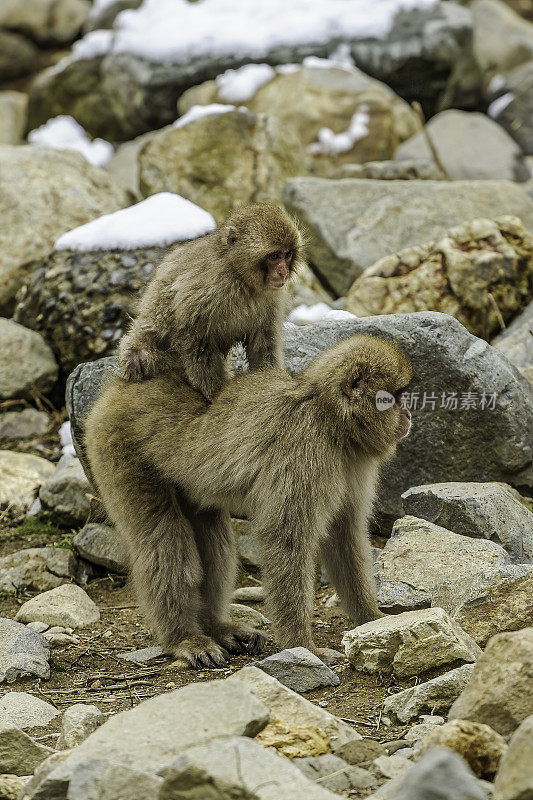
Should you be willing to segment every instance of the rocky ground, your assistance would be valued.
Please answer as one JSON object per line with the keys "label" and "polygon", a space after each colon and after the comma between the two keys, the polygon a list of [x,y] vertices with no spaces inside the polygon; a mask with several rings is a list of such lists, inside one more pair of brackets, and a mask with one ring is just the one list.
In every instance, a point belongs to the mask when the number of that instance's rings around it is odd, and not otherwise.
{"label": "rocky ground", "polygon": [[[533,3],[529,0],[377,0],[252,4],[235,0],[37,0],[0,3],[0,739],[0,800],[334,800],[525,800],[533,796],[533,177]],[[403,402],[413,411],[414,428],[384,472],[371,526],[375,580],[383,619],[352,629],[325,574],[318,568],[313,623],[317,644],[339,651],[331,669],[300,647],[278,653],[270,629],[256,546],[246,520],[233,520],[242,568],[231,614],[265,630],[268,645],[258,661],[236,656],[225,670],[190,671],[161,654],[137,609],[126,575],[126,554],[84,475],[83,421],[114,361],[116,346],[153,271],[169,248],[213,230],[237,204],[263,198],[283,204],[299,220],[306,239],[308,264],[292,284],[284,331],[285,366],[295,374],[337,340],[358,331],[395,339],[408,354],[416,375]],[[234,368],[243,369],[242,351],[235,350]]]}

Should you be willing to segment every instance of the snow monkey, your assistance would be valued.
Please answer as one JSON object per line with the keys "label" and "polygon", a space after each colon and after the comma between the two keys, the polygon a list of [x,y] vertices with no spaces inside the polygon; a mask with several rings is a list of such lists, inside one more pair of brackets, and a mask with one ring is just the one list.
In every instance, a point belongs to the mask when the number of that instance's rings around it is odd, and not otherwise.
{"label": "snow monkey", "polygon": [[177,371],[208,400],[212,400],[227,380],[226,356],[233,345],[241,341],[245,346],[250,370],[282,364],[281,348],[279,343],[281,324],[285,311],[286,293],[283,287],[297,267],[301,256],[301,236],[294,222],[284,210],[270,203],[254,203],[236,209],[221,229],[204,237],[177,247],[160,263],[141,300],[138,315],[119,344],[118,359],[126,380],[139,381],[153,377],[171,368]]}
{"label": "snow monkey", "polygon": [[223,666],[229,652],[258,652],[265,640],[259,632],[229,620],[229,604],[235,581],[236,561],[229,506],[245,510],[259,546],[262,572],[276,640],[280,648],[303,646],[320,655],[312,636],[311,625],[316,559],[320,556],[351,620],[357,625],[379,617],[367,529],[380,465],[392,457],[397,445],[410,429],[410,413],[396,402],[413,376],[408,360],[394,343],[359,333],[334,345],[294,378],[280,368],[267,368],[244,374],[228,382],[211,404],[172,370],[145,382],[132,383],[113,375],[90,412],[86,425],[87,451],[92,471],[108,513],[129,546],[134,587],[149,624],[167,653],[186,659],[194,667]]}

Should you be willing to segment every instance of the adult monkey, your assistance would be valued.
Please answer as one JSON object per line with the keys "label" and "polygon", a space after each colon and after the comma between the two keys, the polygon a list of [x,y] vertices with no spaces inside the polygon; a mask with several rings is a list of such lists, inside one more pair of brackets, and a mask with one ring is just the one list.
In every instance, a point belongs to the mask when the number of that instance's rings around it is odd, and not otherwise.
{"label": "adult monkey", "polygon": [[263,575],[279,647],[303,646],[321,655],[312,638],[311,616],[316,558],[320,555],[348,615],[356,625],[379,617],[367,531],[379,467],[394,454],[397,443],[409,432],[410,414],[396,402],[379,411],[375,396],[382,390],[397,400],[413,376],[410,363],[396,345],[367,335],[356,335],[334,345],[295,378],[277,367],[249,373],[233,379],[211,404],[172,372],[136,385],[114,376],[91,410],[86,425],[87,451],[92,471],[110,517],[128,542],[135,590],[152,628],[165,650],[185,659],[193,666],[224,665],[227,652],[258,651],[264,642],[261,633],[229,622],[228,607],[237,569],[228,506],[233,503],[247,512],[260,547]]}
{"label": "adult monkey", "polygon": [[138,315],[119,344],[118,359],[125,378],[134,381],[148,379],[171,369],[179,373],[208,400],[212,400],[227,380],[226,358],[232,346],[240,341],[244,343],[250,369],[282,365],[280,334],[287,299],[285,285],[300,263],[302,239],[294,222],[284,210],[271,203],[248,204],[235,210],[220,230],[173,249],[158,266],[141,300]]}

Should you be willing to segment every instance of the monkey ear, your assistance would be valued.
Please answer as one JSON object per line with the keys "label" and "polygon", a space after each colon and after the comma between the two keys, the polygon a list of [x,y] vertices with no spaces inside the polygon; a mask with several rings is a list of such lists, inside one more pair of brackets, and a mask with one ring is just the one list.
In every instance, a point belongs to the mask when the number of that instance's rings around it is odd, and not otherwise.
{"label": "monkey ear", "polygon": [[230,226],[225,229],[225,236],[226,244],[232,246],[237,240],[237,233],[236,229]]}
{"label": "monkey ear", "polygon": [[362,378],[355,376],[354,378],[352,375],[344,385],[342,389],[343,393],[347,395],[349,399],[354,399],[362,394]]}

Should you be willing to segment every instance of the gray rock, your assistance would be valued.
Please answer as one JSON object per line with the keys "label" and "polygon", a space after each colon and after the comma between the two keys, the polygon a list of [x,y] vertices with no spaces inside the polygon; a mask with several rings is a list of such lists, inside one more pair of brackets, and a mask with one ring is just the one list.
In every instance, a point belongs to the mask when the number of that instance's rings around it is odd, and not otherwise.
{"label": "gray rock", "polygon": [[48,548],[30,548],[26,550],[21,550],[7,556],[0,558],[0,591],[12,594],[23,588],[39,591],[44,591],[55,588],[63,584],[67,578],[75,578],[78,573],[78,563],[74,554],[68,549],[46,547]]}
{"label": "gray rock", "polygon": [[[154,772],[166,765],[186,747],[213,738],[230,735],[253,737],[265,726],[269,718],[269,711],[242,682],[217,681],[205,684],[191,684],[175,691],[144,701],[134,708],[114,715],[99,727],[71,752],[59,767],[63,782],[70,780],[76,774],[79,763],[90,759],[104,759],[130,768],[148,772]],[[46,777],[47,782],[54,779],[54,771]]]}
{"label": "gray rock", "polygon": [[49,724],[53,719],[57,717],[60,713],[54,706],[31,694],[24,692],[9,691],[0,700],[0,722],[11,724],[22,730],[45,726]]}
{"label": "gray rock", "polygon": [[533,627],[515,632],[498,634],[489,641],[483,654],[477,662],[470,681],[450,709],[449,719],[465,719],[485,723],[504,736],[511,734],[525,718],[533,713],[533,694],[530,690],[531,678],[533,671]]}
{"label": "gray rock", "polygon": [[127,572],[127,564],[128,558],[126,546],[121,540],[115,528],[109,525],[93,523],[89,523],[73,538],[72,545],[81,557],[94,564],[104,567],[112,572],[122,574]]}
{"label": "gray rock", "polygon": [[[348,725],[322,708],[312,703],[286,687],[279,681],[254,666],[248,666],[238,671],[227,680],[228,684],[237,681],[246,684],[258,699],[267,706],[274,722],[280,722],[287,726],[289,730],[294,726],[294,721],[298,720],[298,725],[321,733],[332,748],[353,740],[358,740],[363,738]],[[265,732],[271,727],[267,726]]]}
{"label": "gray rock", "polygon": [[61,731],[57,744],[57,750],[66,750],[78,746],[105,721],[105,715],[94,705],[79,703],[67,708],[63,713]]}
{"label": "gray rock", "polygon": [[530,565],[523,564],[521,565],[508,565],[503,567],[489,568],[477,573],[466,575],[458,579],[446,580],[436,586],[432,594],[432,605],[443,609],[454,618],[459,609],[471,601],[476,601],[488,596],[493,588],[500,585],[504,581],[514,581],[529,574],[533,570]]}
{"label": "gray rock", "polygon": [[492,218],[507,214],[519,217],[527,229],[533,230],[533,202],[520,187],[508,181],[387,181],[346,179],[342,182],[312,177],[299,177],[287,180],[284,191],[284,204],[304,223],[308,236],[308,256],[320,278],[339,295],[345,295],[355,278],[381,258],[394,252],[435,239],[454,226],[475,218]]}
{"label": "gray rock", "polygon": [[506,130],[526,154],[533,156],[533,62],[529,61],[514,70],[504,78],[502,86],[490,97],[492,101],[487,111],[493,119]]}
{"label": "gray rock", "polygon": [[[449,109],[436,115],[428,122],[426,127],[447,175],[453,180],[526,180],[529,176],[520,147],[502,127],[483,114]],[[432,154],[425,134],[421,131],[399,146],[395,154],[395,160],[432,160]]]}
{"label": "gray rock", "polygon": [[337,686],[341,683],[339,677],[315,655],[301,646],[281,651],[252,664],[278,680],[287,687],[298,692],[306,692],[324,686]]}
{"label": "gray rock", "polygon": [[90,495],[92,491],[79,459],[65,453],[61,458],[54,472],[41,486],[39,496],[42,506],[42,512],[56,523],[68,527],[72,527],[86,522],[90,514]]}
{"label": "gray rock", "polygon": [[[412,487],[402,495],[403,505],[407,513],[424,519],[462,535],[479,539],[487,539],[504,547],[514,560],[520,562],[533,562],[533,513],[518,499],[515,491],[509,487],[496,482],[474,483],[449,482]],[[464,573],[476,571],[472,567]],[[481,568],[492,566],[488,563]]]}
{"label": "gray rock", "polygon": [[[209,44],[192,58],[184,55],[184,63],[152,63],[130,53],[113,52],[89,61],[67,59],[53,69],[45,70],[33,84],[30,96],[30,128],[40,124],[48,117],[76,111],[76,118],[91,134],[114,140],[128,140],[141,133],[161,127],[175,119],[175,101],[185,90],[219,74],[255,59],[272,64],[300,62],[307,55],[328,56],[338,45],[338,40],[317,42],[316,31],[310,32],[308,41],[302,40],[298,46],[265,47],[263,52],[242,46],[237,53],[212,52]],[[454,74],[464,72],[472,30],[471,16],[467,10],[446,2],[440,2],[427,9],[411,9],[398,14],[386,36],[357,38],[350,43],[355,62],[366,72],[383,81],[408,100],[420,100],[426,111],[433,113],[438,102],[452,102]],[[237,13],[224,19],[229,28],[243,23]],[[148,38],[152,35],[149,28],[143,32]],[[211,35],[216,37],[218,32],[214,27]]]}
{"label": "gray rock", "polygon": [[326,754],[326,755],[293,759],[292,763],[301,770],[304,775],[314,782],[320,779],[320,785],[328,790],[341,794],[353,791],[369,791],[376,788],[377,782],[375,777],[367,770],[357,766],[347,764],[343,759],[334,755]]}
{"label": "gray rock", "polygon": [[349,764],[362,767],[369,767],[376,758],[387,753],[384,747],[378,742],[372,739],[361,739],[347,742],[334,748],[334,754]]}
{"label": "gray rock", "polygon": [[57,237],[69,230],[97,217],[128,205],[129,199],[126,193],[118,187],[103,170],[92,165],[79,153],[69,150],[58,150],[34,145],[14,146],[0,146],[2,170],[0,177],[0,216],[3,220],[0,243],[0,313],[12,313],[16,291],[27,281],[29,271],[35,266],[35,262],[47,255]]}
{"label": "gray rock", "polygon": [[27,439],[45,435],[49,430],[51,426],[51,420],[47,413],[30,408],[27,408],[20,411],[10,411],[3,413],[0,417],[0,440],[7,439]]}
{"label": "gray rock", "polygon": [[409,770],[397,792],[392,796],[390,800],[487,800],[487,795],[480,786],[474,775],[461,757],[444,748],[435,748],[430,751],[413,767]]}
{"label": "gray rock", "polygon": [[436,165],[429,160],[406,160],[399,161],[375,161],[358,164],[352,163],[346,164],[336,170],[332,177],[337,179],[348,178],[383,180],[444,180],[445,176]]}
{"label": "gray rock", "polygon": [[[423,721],[415,725],[408,730],[404,737],[404,741],[412,745],[413,745],[423,739],[434,730],[436,726],[441,726],[445,723],[445,719],[443,717],[432,715],[423,715]],[[401,750],[396,752],[401,754]]]}
{"label": "gray rock", "polygon": [[248,739],[232,736],[187,748],[172,764],[162,770],[164,781],[159,794],[160,800],[171,800],[183,797],[207,798],[210,794],[214,797],[241,800],[290,800],[304,796],[310,800],[333,800],[338,796],[310,780],[290,761]]}
{"label": "gray rock", "polygon": [[477,0],[470,4],[474,27],[474,37],[473,42],[475,59],[479,65],[486,80],[494,75],[504,75],[520,64],[530,61],[533,56],[533,24],[517,14],[505,3],[495,0]]}
{"label": "gray rock", "polygon": [[140,664],[146,663],[153,659],[158,658],[164,655],[163,649],[159,646],[154,646],[152,647],[144,648],[124,653],[117,654],[117,658],[118,658]]}
{"label": "gray rock", "polygon": [[532,384],[533,382],[533,358],[531,354],[533,341],[533,302],[531,302],[523,312],[511,323],[507,329],[500,334],[492,341],[492,345],[513,363]]}
{"label": "gray rock", "polygon": [[38,595],[25,602],[17,612],[16,619],[26,623],[36,621],[44,622],[52,626],[61,626],[73,628],[80,628],[90,626],[99,620],[100,614],[97,606],[82,588],[74,584],[65,583],[57,587]]}
{"label": "gray rock", "polygon": [[408,723],[418,719],[423,712],[433,713],[438,712],[442,713],[447,712],[470,680],[475,666],[469,663],[408,689],[401,691],[386,698],[383,706],[384,714],[401,723]]}
{"label": "gray rock", "polygon": [[7,508],[15,514],[20,514],[29,510],[34,501],[36,493],[39,487],[54,471],[54,465],[42,458],[31,454],[14,452],[7,450],[0,450],[0,508]]}
{"label": "gray rock", "polygon": [[0,722],[0,772],[18,775],[30,775],[40,763],[55,751],[37,742],[13,724],[5,722]]}
{"label": "gray rock", "polygon": [[432,593],[436,586],[443,581],[470,575],[489,567],[503,567],[510,562],[509,556],[499,544],[472,539],[413,516],[405,516],[395,522],[391,538],[387,542],[375,564],[374,573],[378,582],[378,602],[380,609],[389,611],[408,610],[432,605]]}
{"label": "gray rock", "polygon": [[379,776],[390,780],[399,778],[403,775],[413,766],[409,760],[398,754],[397,750],[395,754],[388,756],[380,756],[373,761],[372,770]]}
{"label": "gray rock", "polygon": [[[533,415],[533,388],[504,357],[486,343],[470,334],[454,319],[443,314],[427,313],[382,316],[350,321],[337,321],[284,329],[285,363],[291,373],[297,373],[311,362],[318,354],[338,340],[359,332],[393,339],[409,354],[416,376],[409,389],[414,422],[410,436],[402,441],[394,458],[382,471],[381,489],[376,507],[381,514],[394,519],[402,514],[400,495],[410,486],[447,480],[462,481],[484,481],[505,480],[518,485],[533,485],[532,448],[529,432]],[[93,365],[79,365],[69,378],[66,397],[76,447],[82,463],[86,464],[82,442],[84,420],[104,381],[114,368],[113,359],[105,359]],[[469,391],[477,397],[476,407],[460,411],[461,396]],[[494,409],[480,406],[482,396],[494,398]],[[447,401],[455,391],[457,399],[457,410]],[[422,410],[424,391],[430,399]],[[448,407],[441,408],[443,392]],[[413,408],[418,391],[418,410]],[[439,446],[436,458],[436,441]]]}
{"label": "gray rock", "polygon": [[14,145],[20,143],[25,132],[27,121],[27,109],[28,99],[26,94],[22,92],[10,91],[0,91],[0,144],[5,144]]}
{"label": "gray rock", "polygon": [[11,320],[0,318],[0,337],[2,341],[2,348],[0,352],[0,400],[18,397],[31,397],[33,393],[38,392],[47,393],[54,385],[57,379],[58,367],[53,353],[40,334],[16,323]]}
{"label": "gray rock", "polygon": [[48,679],[50,675],[49,658],[49,646],[42,635],[28,629],[23,625],[10,619],[0,618],[0,682],[6,681],[10,684],[19,677],[34,676]]}
{"label": "gray rock", "polygon": [[525,800],[533,795],[533,715],[529,715],[521,724],[510,739],[508,751],[503,756],[494,784],[494,800]]}
{"label": "gray rock", "polygon": [[235,590],[232,597],[233,601],[245,603],[250,602],[257,603],[264,602],[266,596],[266,592],[264,586],[247,586],[245,587],[241,587]]}
{"label": "gray rock", "polygon": [[0,80],[3,81],[15,79],[28,74],[37,68],[39,53],[37,48],[23,36],[0,29]]}
{"label": "gray rock", "polygon": [[451,582],[433,598],[433,605],[438,605],[438,597],[444,595],[446,599],[457,595],[452,602],[455,607],[452,616],[458,623],[481,647],[495,634],[506,631],[516,631],[527,627],[533,619],[533,568],[530,567],[525,574],[515,576],[488,572],[473,577],[468,588],[466,580]]}
{"label": "gray rock", "polygon": [[254,628],[262,628],[270,624],[270,621],[258,610],[242,604],[230,603],[230,617],[233,622],[248,625]]}
{"label": "gray rock", "polygon": [[246,568],[260,568],[260,558],[258,542],[256,537],[251,534],[242,534],[237,539],[237,549],[241,561]]}
{"label": "gray rock", "polygon": [[473,662],[481,655],[482,651],[468,635],[442,609],[434,608],[401,613],[395,616],[387,616],[362,625],[345,633],[342,640],[348,660],[356,670],[372,673],[395,673],[401,677],[420,674],[431,669],[458,661]]}

